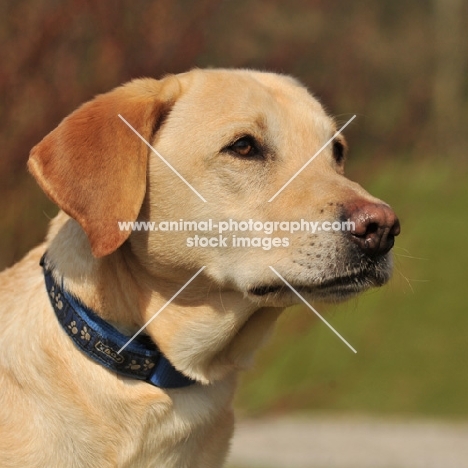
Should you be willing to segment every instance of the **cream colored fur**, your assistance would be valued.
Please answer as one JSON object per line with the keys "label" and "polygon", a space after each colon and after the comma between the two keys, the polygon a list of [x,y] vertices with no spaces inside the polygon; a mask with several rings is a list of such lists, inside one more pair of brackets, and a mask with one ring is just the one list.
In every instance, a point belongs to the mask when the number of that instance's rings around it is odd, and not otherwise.
{"label": "cream colored fur", "polygon": [[[232,402],[238,371],[251,364],[253,353],[269,334],[281,310],[298,301],[290,291],[262,296],[251,293],[255,285],[279,282],[268,266],[273,265],[289,282],[314,285],[319,277],[337,275],[351,267],[343,262],[349,245],[344,236],[324,232],[315,246],[306,232],[289,235],[290,247],[270,249],[185,248],[186,232],[121,232],[116,221],[221,219],[290,220],[305,218],[318,221],[337,219],[339,206],[349,200],[377,201],[359,186],[344,177],[342,165],[334,161],[329,147],[273,202],[266,202],[336,130],[336,125],[304,87],[290,77],[244,70],[197,70],[159,80],[135,80],[82,106],[32,150],[29,167],[40,185],[62,210],[52,222],[46,241],[0,275],[0,467],[5,468],[220,468],[225,460],[233,430]],[[203,265],[207,268],[145,330],[178,370],[200,382],[188,388],[166,390],[115,375],[80,352],[60,327],[49,302],[39,261],[46,249],[63,286],[124,333],[133,334]],[[237,138],[247,134],[261,141],[270,153],[263,160],[243,158],[223,150]],[[140,141],[118,117],[119,112],[208,200],[204,204],[169,168]],[[338,294],[310,291],[307,299],[342,299]]]}

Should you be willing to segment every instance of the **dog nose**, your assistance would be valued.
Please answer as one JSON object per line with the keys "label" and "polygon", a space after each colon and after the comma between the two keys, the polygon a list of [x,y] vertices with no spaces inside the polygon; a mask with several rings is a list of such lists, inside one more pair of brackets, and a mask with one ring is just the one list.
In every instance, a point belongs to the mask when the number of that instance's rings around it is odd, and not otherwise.
{"label": "dog nose", "polygon": [[366,202],[353,205],[352,209],[347,210],[349,214],[348,219],[354,223],[350,232],[352,241],[356,243],[364,253],[370,256],[381,256],[386,254],[394,245],[394,239],[400,232],[400,223],[395,213],[388,205],[381,203],[372,203]]}

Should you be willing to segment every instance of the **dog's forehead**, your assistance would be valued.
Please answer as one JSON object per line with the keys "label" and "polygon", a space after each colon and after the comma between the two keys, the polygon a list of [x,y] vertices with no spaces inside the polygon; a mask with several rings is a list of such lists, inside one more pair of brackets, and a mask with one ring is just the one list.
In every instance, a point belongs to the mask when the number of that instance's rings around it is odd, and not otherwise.
{"label": "dog's forehead", "polygon": [[319,101],[298,81],[290,76],[273,73],[248,70],[235,70],[215,69],[213,70],[195,70],[178,76],[184,90],[183,95],[177,105],[180,111],[186,115],[196,108],[200,118],[206,121],[241,120],[258,122],[262,120],[266,122],[274,120],[278,123],[287,124],[300,121],[304,126],[311,125],[321,133],[331,133],[335,127],[333,120],[327,115]]}
{"label": "dog's forehead", "polygon": [[196,70],[179,76],[184,86],[187,97],[207,101],[216,100],[220,105],[224,101],[234,105],[244,105],[248,102],[253,106],[256,102],[264,104],[276,102],[281,103],[304,103],[317,112],[323,112],[322,106],[307,90],[300,82],[289,76],[272,73],[246,70],[220,70]]}

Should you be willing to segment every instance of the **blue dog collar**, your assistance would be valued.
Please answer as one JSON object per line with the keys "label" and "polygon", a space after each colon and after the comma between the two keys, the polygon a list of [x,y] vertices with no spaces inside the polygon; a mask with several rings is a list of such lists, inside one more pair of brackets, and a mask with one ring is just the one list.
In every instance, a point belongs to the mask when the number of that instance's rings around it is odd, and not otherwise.
{"label": "blue dog collar", "polygon": [[159,388],[182,388],[196,383],[195,381],[187,377],[177,370],[173,366],[152,341],[148,336],[139,335],[123,350],[119,354],[118,352],[131,338],[121,333],[74,297],[57,284],[52,275],[53,268],[44,254],[40,262],[44,273],[46,289],[57,318],[63,329],[77,347],[89,357],[110,370],[126,377],[145,381]]}

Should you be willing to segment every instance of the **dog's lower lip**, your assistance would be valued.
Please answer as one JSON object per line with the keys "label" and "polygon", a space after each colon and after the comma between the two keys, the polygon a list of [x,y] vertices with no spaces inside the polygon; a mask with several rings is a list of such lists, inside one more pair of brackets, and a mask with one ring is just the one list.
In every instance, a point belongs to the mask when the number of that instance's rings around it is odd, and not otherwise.
{"label": "dog's lower lip", "polygon": [[324,289],[344,287],[355,286],[363,283],[364,282],[368,282],[372,280],[368,277],[363,275],[354,275],[352,276],[340,277],[329,279],[321,282],[315,287],[320,290]]}
{"label": "dog's lower lip", "polygon": [[280,285],[261,285],[263,286],[258,286],[250,289],[249,292],[254,295],[259,296],[264,296],[268,294],[277,292],[281,290],[284,286]]}
{"label": "dog's lower lip", "polygon": [[[372,283],[377,286],[381,284],[373,278],[363,275],[352,275],[354,276],[339,277],[325,280],[315,284],[302,285],[291,283],[291,285],[297,292],[310,293],[316,292],[318,293],[330,290],[349,290],[350,288],[357,289],[362,288],[366,283],[368,287]],[[281,292],[286,290],[290,291],[289,287],[285,285],[264,285],[260,285],[250,289],[248,292],[256,296],[264,296],[269,294]]]}

